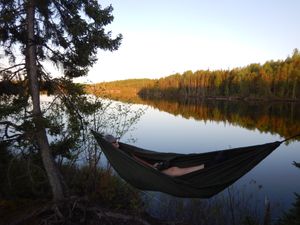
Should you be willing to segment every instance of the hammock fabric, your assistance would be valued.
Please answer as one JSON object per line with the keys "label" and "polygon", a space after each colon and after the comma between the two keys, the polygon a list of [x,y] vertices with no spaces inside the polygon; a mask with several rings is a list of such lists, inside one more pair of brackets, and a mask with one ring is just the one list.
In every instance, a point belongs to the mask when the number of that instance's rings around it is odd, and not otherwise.
{"label": "hammock fabric", "polygon": [[[232,184],[241,177],[253,168],[279,146],[283,141],[279,141],[258,145],[211,152],[203,153],[184,154],[172,153],[164,153],[147,150],[120,142],[120,148],[116,149],[112,144],[106,141],[99,133],[92,131],[95,138],[111,164],[121,177],[130,184],[138,189],[156,191],[167,193],[173,196],[191,198],[208,198],[213,196]],[[181,176],[173,177],[167,175],[156,169],[135,160],[132,156],[134,155],[152,164],[156,162],[168,162],[169,166],[187,167],[204,164],[210,164],[220,152],[226,154],[226,160],[208,167]]]}

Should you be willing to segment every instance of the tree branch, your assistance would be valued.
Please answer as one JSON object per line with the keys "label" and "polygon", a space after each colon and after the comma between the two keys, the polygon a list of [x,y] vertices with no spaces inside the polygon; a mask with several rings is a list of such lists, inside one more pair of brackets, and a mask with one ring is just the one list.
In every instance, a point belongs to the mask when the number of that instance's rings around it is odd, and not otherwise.
{"label": "tree branch", "polygon": [[13,139],[20,136],[21,135],[23,134],[19,134],[9,135],[8,133],[9,127],[12,127],[16,129],[14,130],[19,130],[19,126],[9,121],[0,121],[0,126],[3,125],[5,126],[5,129],[3,138],[6,137],[8,139]]}
{"label": "tree branch", "polygon": [[0,70],[0,73],[10,70],[16,67],[23,66],[25,66],[25,63],[19,63],[21,64],[17,64],[7,68]]}
{"label": "tree branch", "polygon": [[112,217],[110,218],[116,219],[128,221],[136,221],[144,225],[152,225],[149,223],[145,220],[139,217],[129,215],[121,214],[122,213],[106,212],[102,211],[96,208],[93,209],[100,220],[103,218]]}
{"label": "tree branch", "polygon": [[64,91],[59,82],[57,82],[57,81],[50,78],[49,75],[45,74],[43,74],[46,81],[52,82],[56,84],[57,88],[57,89],[61,95],[64,100],[73,108],[78,117],[81,122],[81,125],[83,125],[83,118],[80,113],[80,111],[74,104],[67,96],[67,95]]}

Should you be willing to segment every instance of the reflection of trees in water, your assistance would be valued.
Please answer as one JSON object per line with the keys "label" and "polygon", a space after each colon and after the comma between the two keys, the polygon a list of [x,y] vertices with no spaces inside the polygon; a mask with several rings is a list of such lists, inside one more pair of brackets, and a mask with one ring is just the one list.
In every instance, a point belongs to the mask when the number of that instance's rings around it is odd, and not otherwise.
{"label": "reflection of trees in water", "polygon": [[144,99],[144,103],[152,106],[160,110],[176,115],[180,115],[185,118],[193,118],[197,120],[212,121],[219,121],[236,125],[252,130],[257,129],[262,132],[267,132],[279,134],[280,136],[289,137],[299,133],[300,121],[300,110],[299,103],[291,102],[287,103],[275,102],[257,102],[235,101],[213,100],[186,99],[177,101],[155,100]]}

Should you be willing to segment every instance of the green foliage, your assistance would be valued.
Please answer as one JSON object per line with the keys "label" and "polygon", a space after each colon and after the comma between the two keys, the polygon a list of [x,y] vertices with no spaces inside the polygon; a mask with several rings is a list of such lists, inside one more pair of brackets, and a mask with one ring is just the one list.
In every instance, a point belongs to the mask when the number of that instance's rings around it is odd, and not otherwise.
{"label": "green foliage", "polygon": [[[64,198],[66,188],[63,184],[63,179],[56,167],[53,156],[59,164],[76,161],[82,151],[80,147],[85,138],[88,122],[84,117],[92,115],[102,106],[99,102],[95,104],[88,99],[81,85],[73,83],[72,78],[79,77],[87,74],[88,70],[97,60],[96,56],[98,49],[113,51],[118,49],[121,42],[122,36],[118,34],[115,38],[103,28],[113,21],[112,6],[102,8],[98,1],[66,1],[44,0],[40,1],[28,0],[9,0],[0,2],[0,51],[8,60],[6,67],[0,69],[0,119],[0,140],[11,144],[9,150],[16,155],[23,155],[27,157],[14,158],[14,162],[21,161],[15,164],[15,171],[28,171],[21,179],[23,181],[15,184],[24,184],[24,193],[31,193],[29,189],[35,187],[36,181],[31,182],[35,185],[27,185],[26,179],[31,179],[32,174],[38,171],[42,160],[52,188],[53,196],[56,200]],[[43,66],[45,62],[50,62],[63,72],[63,77],[54,79]],[[39,93],[46,93],[53,96],[47,104],[40,100]],[[32,161],[36,154],[42,152],[42,158]]]}
{"label": "green foliage", "polygon": [[[133,210],[136,212],[141,209],[142,205],[143,205],[138,191],[132,188],[117,176],[112,174],[111,169],[97,168],[93,168],[88,166],[64,165],[61,168],[62,172],[66,179],[71,195],[81,197],[88,197],[91,201],[99,203],[107,208]],[[38,199],[46,199],[51,197],[49,194],[49,188],[45,172],[42,168],[42,165],[38,166],[40,163],[38,155],[34,156],[19,157],[13,156],[3,149],[3,144],[1,144],[0,171],[0,200],[9,199],[29,199],[33,200]]]}
{"label": "green foliage", "polygon": [[[0,47],[4,54],[9,60],[10,66],[0,69],[0,116],[1,120],[0,127],[0,140],[9,141],[18,146],[27,146],[31,144],[33,149],[37,147],[35,132],[40,129],[47,129],[48,133],[54,136],[61,136],[56,143],[50,143],[55,155],[60,153],[67,157],[69,149],[76,148],[76,141],[80,136],[85,123],[82,115],[91,115],[101,107],[100,103],[95,104],[88,100],[82,85],[73,83],[71,78],[86,75],[89,66],[96,62],[96,54],[98,49],[114,51],[119,48],[122,36],[111,37],[111,32],[106,32],[104,27],[113,21],[112,6],[102,8],[97,1],[56,1],[52,0],[34,1],[23,1],[9,0],[0,2]],[[32,114],[33,109],[31,95],[32,86],[29,85],[28,50],[34,44],[36,58],[32,59],[37,67],[37,79],[40,92],[46,93],[53,96],[53,102],[42,109],[42,116]],[[45,61],[54,63],[59,68],[63,69],[64,77],[53,79],[43,66]],[[34,8],[33,29],[33,40],[28,40],[29,34],[29,8]],[[54,108],[51,113],[47,107]],[[66,127],[70,130],[66,133]],[[44,103],[35,102],[39,105]],[[38,116],[42,118],[32,118]]]}
{"label": "green foliage", "polygon": [[89,93],[94,95],[117,100],[124,100],[128,102],[139,102],[139,97],[138,99],[137,95],[141,88],[153,87],[153,80],[149,79],[130,79],[128,80],[123,80],[111,82],[106,82],[97,84],[85,85],[85,90]]}
{"label": "green foliage", "polygon": [[21,45],[21,54],[24,54],[23,50],[28,43],[27,36],[27,25],[26,27],[27,9],[31,3],[35,10],[35,41],[38,60],[49,60],[58,65],[62,65],[65,71],[65,76],[70,77],[79,77],[84,75],[88,72],[88,67],[95,63],[97,50],[98,48],[112,51],[118,49],[122,36],[120,35],[113,39],[110,32],[105,32],[104,27],[113,21],[112,10],[112,5],[102,9],[97,1],[61,1],[47,0],[30,2],[24,1],[9,0],[0,2],[0,8],[2,9],[0,13],[0,42],[3,46],[5,53],[13,63],[16,59],[16,49]]}
{"label": "green foliage", "polygon": [[115,99],[120,99],[124,100],[137,99],[137,95],[144,99],[159,99],[212,98],[235,99],[292,100],[300,100],[300,56],[299,51],[295,49],[292,56],[283,61],[268,61],[262,65],[258,64],[251,64],[243,68],[237,68],[230,70],[224,70],[208,71],[200,70],[193,72],[188,70],[182,74],[175,74],[164,78],[149,80],[144,79],[117,81],[101,83],[87,87],[88,92],[101,96],[106,96]]}
{"label": "green foliage", "polygon": [[[9,60],[10,67],[0,68],[0,140],[10,142],[22,152],[37,151],[36,131],[40,129],[47,129],[47,133],[53,137],[50,141],[54,156],[59,156],[71,158],[71,152],[78,148],[78,142],[87,123],[84,118],[96,112],[102,106],[100,102],[90,101],[86,95],[82,85],[73,83],[71,78],[87,75],[88,67],[96,62],[96,54],[98,49],[114,51],[118,49],[123,36],[119,35],[112,39],[111,32],[106,32],[104,27],[113,21],[112,6],[102,8],[97,1],[56,1],[52,0],[34,1],[23,1],[9,0],[0,2],[0,49]],[[36,57],[32,59],[37,67],[37,79],[40,92],[53,96],[52,103],[42,107],[42,115],[32,115],[33,109],[30,84],[28,62],[28,50],[33,44]],[[63,78],[52,78],[42,65],[45,61],[54,63],[58,68],[63,69],[64,74]],[[29,12],[32,7],[34,11],[33,23],[34,29],[33,40],[29,40]],[[45,103],[35,102],[42,105]]]}
{"label": "green foliage", "polygon": [[85,166],[81,167],[71,166],[64,166],[63,170],[67,179],[70,189],[72,195],[81,196],[85,196],[95,202],[102,204],[103,206],[115,209],[119,209],[134,210],[137,205],[141,208],[142,204],[138,191],[133,189],[116,175],[113,175],[110,169],[97,168],[93,168]]}
{"label": "green foliage", "polygon": [[26,198],[30,199],[41,198],[46,198],[49,194],[49,188],[47,178],[44,170],[43,170],[39,155],[35,154],[19,156],[15,156],[14,154],[11,154],[8,148],[3,148],[3,142],[0,149],[0,179],[0,199],[7,199]]}

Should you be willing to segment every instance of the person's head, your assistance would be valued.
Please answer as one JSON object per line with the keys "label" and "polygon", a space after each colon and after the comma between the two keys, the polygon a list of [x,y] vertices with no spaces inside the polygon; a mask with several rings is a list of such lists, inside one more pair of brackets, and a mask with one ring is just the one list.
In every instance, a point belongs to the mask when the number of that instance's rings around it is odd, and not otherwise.
{"label": "person's head", "polygon": [[104,139],[112,144],[115,148],[119,148],[119,144],[117,139],[113,136],[109,134],[107,135],[106,136],[105,134]]}

